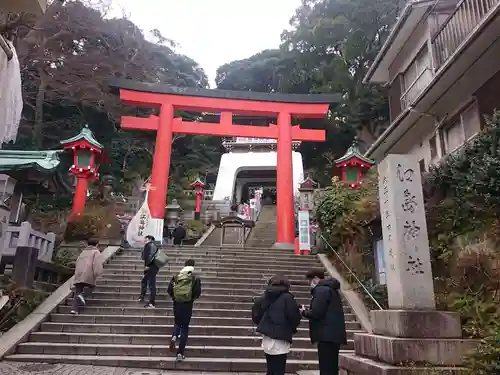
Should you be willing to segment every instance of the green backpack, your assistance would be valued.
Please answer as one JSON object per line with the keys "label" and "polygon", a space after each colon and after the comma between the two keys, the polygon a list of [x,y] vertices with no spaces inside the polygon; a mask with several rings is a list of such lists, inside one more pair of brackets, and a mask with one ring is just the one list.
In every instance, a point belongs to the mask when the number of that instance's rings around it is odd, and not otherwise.
{"label": "green backpack", "polygon": [[190,273],[185,274],[180,274],[174,277],[174,281],[173,292],[175,302],[179,302],[181,303],[188,302],[192,302],[192,292],[194,280],[194,276]]}

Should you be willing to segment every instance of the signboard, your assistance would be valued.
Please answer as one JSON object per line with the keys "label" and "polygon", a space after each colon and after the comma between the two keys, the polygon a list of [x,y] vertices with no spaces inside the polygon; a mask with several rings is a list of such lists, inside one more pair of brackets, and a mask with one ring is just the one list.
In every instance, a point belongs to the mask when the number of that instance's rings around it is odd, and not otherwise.
{"label": "signboard", "polygon": [[300,250],[304,250],[311,251],[310,236],[310,216],[309,211],[302,211],[302,210],[298,212],[299,239]]}

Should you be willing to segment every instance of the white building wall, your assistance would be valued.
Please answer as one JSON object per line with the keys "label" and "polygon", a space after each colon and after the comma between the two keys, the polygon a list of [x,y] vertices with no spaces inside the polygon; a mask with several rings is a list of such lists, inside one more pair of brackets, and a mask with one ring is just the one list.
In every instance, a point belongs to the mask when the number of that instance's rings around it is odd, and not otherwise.
{"label": "white building wall", "polygon": [[[277,163],[277,154],[274,150],[270,152],[264,152],[226,153],[222,155],[213,198],[215,200],[221,200],[232,199],[237,175],[241,170],[269,170],[276,169]],[[298,187],[304,178],[304,174],[302,156],[299,152],[292,152],[293,176],[293,181],[290,181],[294,189],[294,194],[298,194]]]}

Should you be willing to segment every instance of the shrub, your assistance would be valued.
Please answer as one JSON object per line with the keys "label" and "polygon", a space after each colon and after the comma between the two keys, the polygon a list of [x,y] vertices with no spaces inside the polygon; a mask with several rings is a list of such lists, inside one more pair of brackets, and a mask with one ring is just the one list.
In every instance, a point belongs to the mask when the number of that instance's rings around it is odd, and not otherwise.
{"label": "shrub", "polygon": [[0,331],[7,331],[30,314],[46,298],[47,293],[42,291],[22,288],[18,288],[15,284],[11,283],[4,292],[9,297],[9,301],[7,303],[0,311]]}
{"label": "shrub", "polygon": [[66,242],[75,241],[83,241],[95,236],[100,239],[111,238],[120,238],[120,224],[112,207],[106,206],[95,206],[89,205],[84,213],[68,224],[65,231],[64,238]]}

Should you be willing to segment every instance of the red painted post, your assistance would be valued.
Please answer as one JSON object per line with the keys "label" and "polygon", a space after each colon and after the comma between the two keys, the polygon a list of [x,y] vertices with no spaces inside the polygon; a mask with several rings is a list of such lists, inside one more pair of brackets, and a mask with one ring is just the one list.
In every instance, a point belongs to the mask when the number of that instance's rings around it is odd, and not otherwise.
{"label": "red painted post", "polygon": [[203,194],[202,190],[198,192],[196,192],[196,199],[195,216],[195,220],[199,220],[200,218],[201,206],[201,202]]}
{"label": "red painted post", "polygon": [[[152,170],[151,184],[154,189],[149,192],[148,201],[149,208],[153,219],[160,219],[163,226],[168,186],[168,181],[170,164],[172,137],[172,127],[174,112],[172,104],[162,104],[160,111],[159,124],[157,134]],[[164,228],[157,228],[156,232],[162,231]],[[155,237],[159,235],[161,239],[161,233],[156,233]]]}
{"label": "red painted post", "polygon": [[77,177],[77,181],[76,186],[73,202],[71,218],[73,218],[83,213],[85,209],[85,205],[86,201],[88,185],[88,176],[81,176]]}
{"label": "red painted post", "polygon": [[299,238],[297,236],[294,241],[294,255],[296,256],[300,256],[301,254]]}
{"label": "red painted post", "polygon": [[293,191],[293,176],[292,153],[292,136],[291,117],[290,113],[286,113],[280,112],[278,116],[277,164],[277,243],[282,244],[289,244],[293,246],[295,237],[294,222]]}

